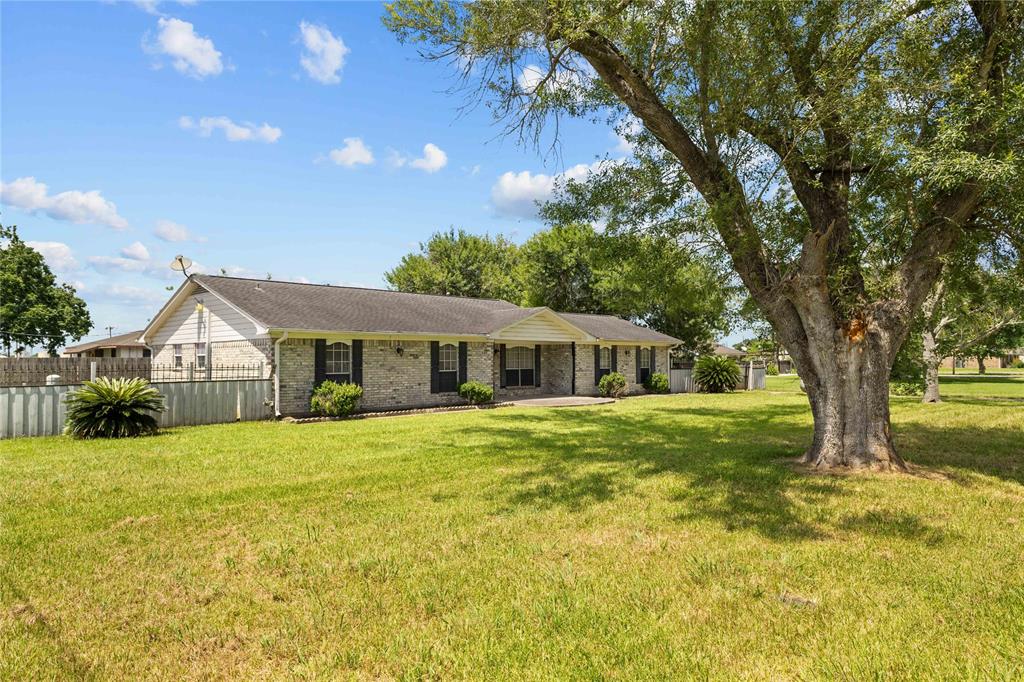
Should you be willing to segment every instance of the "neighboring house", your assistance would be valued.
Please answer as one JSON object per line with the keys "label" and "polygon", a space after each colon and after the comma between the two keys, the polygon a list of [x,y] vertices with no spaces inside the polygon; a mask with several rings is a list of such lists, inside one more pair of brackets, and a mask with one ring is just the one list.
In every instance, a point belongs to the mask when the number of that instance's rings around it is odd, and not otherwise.
{"label": "neighboring house", "polygon": [[406,408],[461,403],[457,386],[471,379],[494,386],[496,400],[547,394],[596,395],[600,376],[616,370],[627,377],[629,392],[642,392],[642,382],[651,372],[668,372],[668,348],[679,343],[677,339],[612,316],[555,312],[545,307],[523,308],[505,301],[438,296],[369,289],[194,274],[179,288],[139,338],[153,350],[154,362],[181,367],[200,362],[210,366],[263,362],[275,382],[275,401],[279,415],[308,414],[312,389],[326,379],[360,384],[363,388],[362,409]]}
{"label": "neighboring house", "polygon": [[739,361],[743,359],[746,355],[744,352],[731,347],[720,344],[717,344],[714,350],[714,354],[733,358],[734,360]]}
{"label": "neighboring house", "polygon": [[151,351],[139,339],[144,330],[138,330],[129,333],[113,336],[95,341],[65,348],[61,355],[68,357],[98,357],[141,358],[150,357]]}

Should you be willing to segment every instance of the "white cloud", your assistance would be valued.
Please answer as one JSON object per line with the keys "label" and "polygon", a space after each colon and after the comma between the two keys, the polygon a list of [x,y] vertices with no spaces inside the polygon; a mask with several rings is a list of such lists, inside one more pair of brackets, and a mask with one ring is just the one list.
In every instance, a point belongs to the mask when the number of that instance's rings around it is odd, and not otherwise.
{"label": "white cloud", "polygon": [[515,217],[534,218],[538,216],[538,202],[549,201],[557,183],[565,179],[584,180],[590,172],[598,171],[603,164],[616,162],[598,161],[592,164],[578,164],[559,174],[549,175],[541,173],[533,174],[528,171],[514,172],[505,172],[491,188],[491,203],[498,214]]}
{"label": "white cloud", "polygon": [[336,164],[348,167],[354,167],[361,164],[368,165],[374,163],[374,157],[370,148],[364,144],[361,138],[357,137],[348,137],[343,139],[344,145],[340,148],[331,150],[328,155],[331,160]]}
{"label": "white cloud", "polygon": [[409,164],[411,167],[423,170],[428,173],[434,173],[447,165],[448,158],[446,153],[437,146],[432,143],[427,143],[423,149],[423,157],[411,160]]}
{"label": "white cloud", "polygon": [[194,235],[187,227],[169,220],[157,220],[153,234],[162,240],[168,242],[205,241],[205,239]]}
{"label": "white cloud", "polygon": [[197,121],[189,116],[181,116],[178,120],[179,127],[184,130],[196,130],[202,137],[210,137],[215,130],[222,130],[226,139],[231,142],[244,141],[258,141],[268,143],[274,143],[282,136],[282,129],[271,126],[265,122],[261,126],[248,122],[236,123],[226,116],[210,117],[202,117]]}
{"label": "white cloud", "polygon": [[126,258],[138,261],[147,261],[151,258],[148,250],[141,242],[136,241],[120,250],[121,255]]}
{"label": "white cloud", "polygon": [[64,220],[79,224],[86,223],[103,224],[118,230],[128,228],[128,222],[117,213],[116,205],[102,197],[98,190],[84,192],[76,190],[65,191],[55,195],[49,195],[47,185],[38,181],[33,177],[22,177],[10,183],[0,183],[0,202],[16,208],[30,212],[41,212],[56,220]]}
{"label": "white cloud", "polygon": [[224,68],[221,58],[222,53],[216,49],[211,39],[197,35],[191,23],[174,18],[159,18],[158,23],[159,30],[155,42],[144,41],[144,47],[150,52],[166,55],[171,58],[173,67],[181,73],[199,79],[220,74]]}
{"label": "white cloud", "polygon": [[344,66],[346,56],[350,51],[341,39],[335,36],[323,25],[309,23],[302,21],[299,25],[301,39],[304,49],[300,57],[300,64],[310,77],[323,84],[337,84],[341,81],[340,73]]}
{"label": "white cloud", "polygon": [[111,284],[97,289],[95,294],[90,298],[107,300],[124,304],[133,305],[143,304],[147,305],[160,304],[166,301],[170,295],[165,289],[151,289],[128,285]]}
{"label": "white cloud", "polygon": [[448,158],[446,153],[436,145],[428,142],[423,149],[423,157],[411,159],[396,150],[389,148],[387,162],[396,169],[406,166],[422,170],[428,173],[434,173],[447,165]]}
{"label": "white cloud", "polygon": [[[126,273],[146,276],[162,280],[176,280],[181,277],[181,273],[170,269],[169,262],[164,263],[151,258],[142,259],[120,256],[92,256],[87,259],[90,266],[95,270],[102,273]],[[189,269],[190,274],[207,272],[207,267],[195,261]]]}
{"label": "white cloud", "polygon": [[52,270],[62,272],[70,272],[78,269],[78,264],[71,249],[67,244],[61,242],[45,241],[25,241],[26,245],[38,251]]}

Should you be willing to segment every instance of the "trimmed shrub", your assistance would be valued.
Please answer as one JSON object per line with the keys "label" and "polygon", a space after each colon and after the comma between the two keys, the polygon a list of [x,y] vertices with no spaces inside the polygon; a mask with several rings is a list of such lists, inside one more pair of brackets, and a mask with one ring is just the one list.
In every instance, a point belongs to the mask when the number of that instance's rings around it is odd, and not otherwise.
{"label": "trimmed shrub", "polygon": [[311,411],[315,414],[333,417],[350,415],[355,410],[363,394],[363,390],[359,385],[351,383],[338,383],[327,380],[314,389],[310,405]]}
{"label": "trimmed shrub", "polygon": [[113,438],[134,437],[153,434],[159,429],[155,414],[165,410],[164,398],[157,389],[151,386],[147,380],[140,378],[101,378],[84,382],[80,388],[69,393],[65,399],[67,414],[65,433],[80,438]]}
{"label": "trimmed shrub", "polygon": [[601,377],[598,386],[600,395],[605,397],[620,398],[625,394],[627,382],[623,374],[616,372],[612,372]]}
{"label": "trimmed shrub", "polygon": [[766,376],[778,376],[780,372],[778,367],[775,363],[771,362],[766,364]]}
{"label": "trimmed shrub", "polygon": [[891,381],[889,387],[889,391],[891,395],[900,396],[919,396],[924,394],[924,388],[923,384],[915,381]]}
{"label": "trimmed shrub", "polygon": [[708,393],[720,393],[734,391],[742,375],[737,363],[729,357],[716,355],[704,355],[697,360],[694,366],[693,377],[700,391]]}
{"label": "trimmed shrub", "polygon": [[459,395],[472,404],[477,405],[493,401],[494,392],[493,388],[489,385],[476,381],[467,381],[459,386],[458,391]]}
{"label": "trimmed shrub", "polygon": [[667,375],[663,373],[652,373],[645,381],[643,385],[648,392],[662,394],[669,392],[669,380]]}
{"label": "trimmed shrub", "polygon": [[1017,358],[1010,363],[1010,367],[1016,369],[1020,369],[1024,368],[1024,360]]}

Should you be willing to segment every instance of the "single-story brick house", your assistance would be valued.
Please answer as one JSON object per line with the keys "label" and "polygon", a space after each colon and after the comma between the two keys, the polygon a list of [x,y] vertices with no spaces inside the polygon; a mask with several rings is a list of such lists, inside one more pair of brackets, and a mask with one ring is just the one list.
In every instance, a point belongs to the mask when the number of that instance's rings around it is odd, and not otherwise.
{"label": "single-story brick house", "polygon": [[456,387],[469,379],[494,386],[496,400],[535,395],[596,395],[599,377],[615,370],[627,377],[629,393],[643,392],[642,381],[652,372],[668,372],[670,347],[680,343],[677,339],[613,316],[556,312],[545,307],[524,308],[506,301],[417,294],[372,289],[192,274],[141,334],[140,340],[152,349],[154,362],[183,368],[193,363],[201,367],[263,362],[274,381],[276,410],[279,415],[308,414],[312,389],[325,379],[357,383],[364,388],[361,410],[394,409],[462,403]]}

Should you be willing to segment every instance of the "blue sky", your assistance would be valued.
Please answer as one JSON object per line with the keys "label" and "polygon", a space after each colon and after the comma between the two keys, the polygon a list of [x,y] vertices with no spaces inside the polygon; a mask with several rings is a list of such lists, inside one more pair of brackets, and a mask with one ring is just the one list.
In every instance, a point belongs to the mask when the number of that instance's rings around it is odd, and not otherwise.
{"label": "blue sky", "polygon": [[145,325],[181,277],[166,266],[180,252],[213,273],[224,267],[234,274],[383,287],[383,273],[434,231],[454,226],[477,232],[503,233],[520,242],[541,227],[532,201],[547,196],[553,175],[605,157],[622,157],[624,147],[609,127],[582,121],[562,122],[560,159],[503,137],[484,105],[460,114],[464,96],[447,92],[456,83],[454,66],[421,61],[414,47],[401,45],[381,25],[382,5],[371,3],[85,2],[65,3],[0,3],[0,171],[3,224],[17,224],[22,238],[37,245],[62,280],[75,283],[93,311],[93,339],[111,324],[116,335]]}

